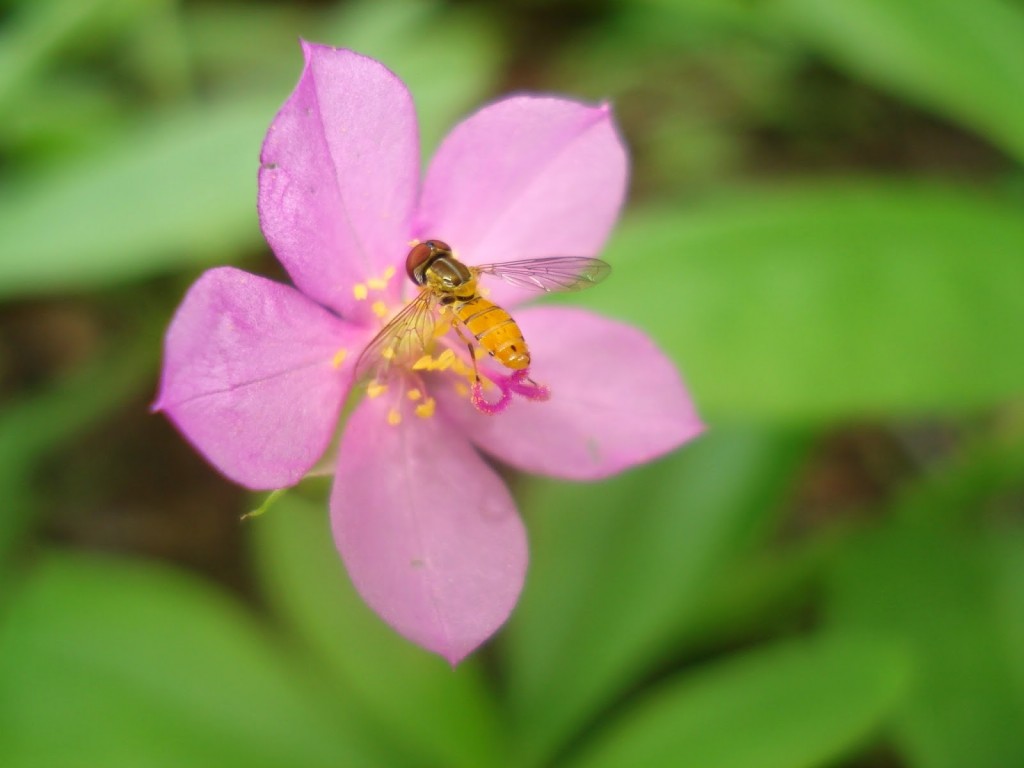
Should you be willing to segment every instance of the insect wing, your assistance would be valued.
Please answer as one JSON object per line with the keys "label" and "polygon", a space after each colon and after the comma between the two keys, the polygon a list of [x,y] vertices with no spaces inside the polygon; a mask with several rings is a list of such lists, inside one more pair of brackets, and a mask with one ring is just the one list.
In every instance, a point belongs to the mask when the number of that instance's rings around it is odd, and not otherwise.
{"label": "insect wing", "polygon": [[514,261],[477,266],[472,268],[480,274],[493,275],[516,287],[534,291],[555,292],[583,290],[604,280],[610,274],[611,266],[600,259],[568,256],[565,257],[551,257]]}
{"label": "insect wing", "polygon": [[375,379],[383,381],[390,366],[397,361],[408,362],[418,357],[431,340],[436,324],[436,297],[430,290],[423,290],[386,325],[372,340],[361,354],[354,371],[355,380],[360,380],[372,372]]}

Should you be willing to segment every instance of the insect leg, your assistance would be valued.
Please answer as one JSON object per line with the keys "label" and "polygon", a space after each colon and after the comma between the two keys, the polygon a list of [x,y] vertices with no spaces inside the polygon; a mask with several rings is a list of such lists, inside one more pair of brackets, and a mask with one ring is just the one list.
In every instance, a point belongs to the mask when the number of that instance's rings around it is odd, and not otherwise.
{"label": "insect leg", "polygon": [[477,365],[477,360],[473,343],[463,334],[461,327],[461,322],[453,315],[452,326],[460,338],[467,346],[472,364],[476,382],[479,384],[481,381]]}

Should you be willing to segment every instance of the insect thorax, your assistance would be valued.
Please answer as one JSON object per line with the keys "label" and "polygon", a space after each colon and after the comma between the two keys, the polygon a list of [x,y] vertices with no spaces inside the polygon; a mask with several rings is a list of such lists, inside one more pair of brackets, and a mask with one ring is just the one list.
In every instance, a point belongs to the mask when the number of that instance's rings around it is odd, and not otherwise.
{"label": "insect thorax", "polygon": [[449,256],[442,256],[434,260],[425,270],[426,284],[440,294],[459,300],[467,300],[475,296],[477,291],[475,277],[469,268],[453,257]]}

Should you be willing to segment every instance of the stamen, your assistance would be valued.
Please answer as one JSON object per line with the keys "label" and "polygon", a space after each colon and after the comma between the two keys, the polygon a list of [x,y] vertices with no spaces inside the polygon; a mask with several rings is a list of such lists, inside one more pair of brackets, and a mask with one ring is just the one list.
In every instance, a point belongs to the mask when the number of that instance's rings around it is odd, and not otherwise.
{"label": "stamen", "polygon": [[468,397],[470,394],[470,390],[466,383],[457,380],[454,384],[457,393],[462,397]]}
{"label": "stamen", "polygon": [[393,278],[396,273],[396,270],[394,266],[388,266],[383,274],[383,278],[385,281],[389,281]]}
{"label": "stamen", "polygon": [[347,355],[347,349],[341,347],[335,354],[332,360],[332,364],[334,368],[338,368],[341,366]]}
{"label": "stamen", "polygon": [[384,318],[388,313],[388,308],[385,302],[377,300],[373,303],[372,307],[372,311],[380,318]]}
{"label": "stamen", "polygon": [[395,408],[391,408],[387,415],[387,420],[388,424],[392,426],[396,426],[400,424],[402,419],[400,412]]}
{"label": "stamen", "polygon": [[471,401],[475,408],[483,413],[490,415],[495,415],[505,410],[511,401],[511,391],[503,386],[501,386],[501,395],[497,402],[493,403],[487,401],[484,397],[483,392],[483,388],[480,382],[475,382],[472,387],[471,392]]}
{"label": "stamen", "polygon": [[528,369],[516,370],[509,380],[509,388],[517,394],[528,399],[536,401],[547,401],[550,397],[550,391],[548,387],[537,383],[528,377]]}
{"label": "stamen", "polygon": [[365,300],[368,295],[368,290],[366,285],[362,283],[358,283],[353,286],[353,294],[356,300]]}
{"label": "stamen", "polygon": [[381,352],[381,356],[386,360],[391,360],[395,357],[396,353],[394,346],[390,346],[385,348]]}
{"label": "stamen", "polygon": [[407,391],[406,395],[409,399],[414,401],[418,400],[422,398],[423,394],[420,389],[414,388]]}
{"label": "stamen", "polygon": [[416,415],[421,418],[430,418],[434,414],[436,407],[436,402],[434,398],[428,397],[424,402],[416,406],[415,411]]}
{"label": "stamen", "polygon": [[430,354],[425,354],[415,361],[412,366],[412,370],[431,370],[434,364],[434,359]]}
{"label": "stamen", "polygon": [[372,380],[367,386],[367,396],[372,399],[378,397],[386,391],[387,386],[376,380]]}
{"label": "stamen", "polygon": [[[484,378],[480,381],[474,382],[469,392],[472,404],[481,412],[489,415],[493,415],[504,411],[512,400],[512,395],[516,394],[532,401],[547,401],[550,397],[550,390],[545,386],[541,385],[529,378],[528,369],[516,370],[512,375],[507,377],[492,374],[490,378]],[[488,401],[484,395],[484,391],[496,387],[501,391],[497,401],[493,402]],[[465,387],[461,382],[456,382],[455,387],[461,394]]]}
{"label": "stamen", "polygon": [[367,280],[367,284],[370,289],[380,291],[387,287],[387,283],[384,279],[380,278],[370,278]]}
{"label": "stamen", "polygon": [[452,371],[458,374],[466,377],[471,380],[475,378],[475,375],[473,369],[465,364],[460,358],[456,357],[451,366]]}
{"label": "stamen", "polygon": [[456,358],[454,351],[450,348],[446,348],[438,357],[433,367],[437,370],[446,370],[451,367]]}

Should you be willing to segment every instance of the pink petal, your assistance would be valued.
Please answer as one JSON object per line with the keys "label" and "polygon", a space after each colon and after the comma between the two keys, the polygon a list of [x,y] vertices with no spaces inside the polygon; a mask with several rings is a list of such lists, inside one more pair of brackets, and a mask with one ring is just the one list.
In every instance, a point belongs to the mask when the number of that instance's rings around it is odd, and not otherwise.
{"label": "pink petal", "polygon": [[673,364],[641,330],[579,309],[564,307],[523,308],[515,314],[532,354],[531,378],[551,389],[548,402],[513,401],[504,413],[494,416],[480,414],[450,388],[438,388],[438,401],[444,411],[482,449],[506,463],[530,472],[581,480],[602,478],[669,452],[699,434],[704,428]]}
{"label": "pink petal", "polygon": [[303,43],[306,66],[297,86],[270,127],[261,154],[258,208],[265,238],[298,287],[309,296],[349,317],[360,317],[366,306],[354,303],[352,285],[382,274],[387,266],[405,263],[419,172],[418,128],[412,100],[404,84],[380,63],[349,51]]}
{"label": "pink petal", "polygon": [[[279,488],[297,483],[322,454],[335,430],[339,409],[352,378],[352,366],[368,332],[348,325],[289,287],[231,268],[217,268],[204,273],[188,292],[167,331],[161,388],[154,410],[164,410],[177,427],[214,466],[234,481],[254,489]],[[335,356],[344,348],[348,353],[339,367]]]}
{"label": "pink petal", "polygon": [[464,438],[438,417],[422,419],[407,411],[399,427],[387,425],[388,395],[363,401],[351,416],[342,439],[331,503],[334,536],[353,582],[365,600],[401,634],[455,664],[496,631],[513,609],[522,587],[528,558],[525,532],[507,488]]}
{"label": "pink petal", "polygon": [[[497,263],[508,260],[560,255],[593,256],[599,252],[619,212],[626,191],[628,161],[607,104],[595,107],[558,98],[519,95],[484,108],[458,125],[442,144],[428,170],[415,232],[422,239],[434,237],[449,243],[467,264]],[[500,285],[495,290],[496,301],[508,301],[514,290]]]}

